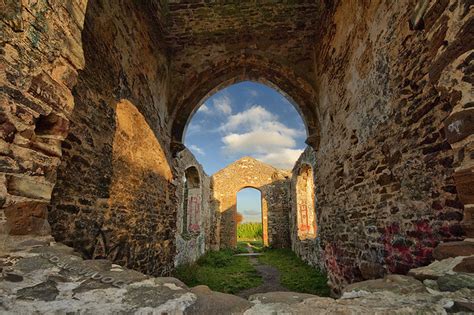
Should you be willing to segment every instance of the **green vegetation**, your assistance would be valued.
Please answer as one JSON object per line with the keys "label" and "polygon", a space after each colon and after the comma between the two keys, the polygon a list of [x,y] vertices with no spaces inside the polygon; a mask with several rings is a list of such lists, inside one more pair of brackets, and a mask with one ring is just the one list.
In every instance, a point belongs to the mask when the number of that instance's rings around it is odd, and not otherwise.
{"label": "green vegetation", "polygon": [[248,249],[248,245],[252,246],[253,252],[262,252],[263,248],[264,250],[263,242],[261,239],[259,240],[245,241],[239,240],[237,243],[237,248],[236,250],[240,253],[245,253],[249,252]]}
{"label": "green vegetation", "polygon": [[274,249],[264,248],[261,240],[257,241],[238,241],[236,249],[226,249],[215,252],[209,252],[203,256],[194,264],[179,266],[173,275],[191,287],[198,285],[207,285],[213,290],[226,293],[234,294],[246,289],[256,287],[262,284],[262,279],[254,267],[250,262],[249,258],[244,256],[234,256],[235,254],[248,252],[247,244],[250,244],[254,252],[260,252],[264,254],[258,257],[259,263],[272,266],[278,269],[280,274],[280,280],[282,285],[292,291],[307,293],[323,296],[329,296],[330,291],[326,283],[327,279],[325,275],[312,267],[307,265],[300,259],[289,249]]}
{"label": "green vegetation", "polygon": [[289,249],[270,249],[264,251],[264,255],[258,257],[260,263],[273,266],[279,270],[280,274],[280,280],[282,285],[292,291],[313,294],[320,296],[329,296],[330,291],[327,285],[327,277],[319,271],[312,267],[306,264]]}
{"label": "green vegetation", "polygon": [[262,239],[263,235],[263,230],[262,223],[252,222],[248,222],[246,223],[242,223],[238,224],[237,229],[237,236],[239,240],[253,240]]}
{"label": "green vegetation", "polygon": [[240,257],[232,256],[238,251],[229,249],[225,249],[217,252],[209,252],[199,259],[196,264],[188,265],[184,265],[177,268],[175,272],[175,276],[186,284],[191,287],[198,285],[207,285],[210,289],[221,292],[234,294],[245,289],[259,286],[263,281],[255,269],[250,263],[248,257]]}

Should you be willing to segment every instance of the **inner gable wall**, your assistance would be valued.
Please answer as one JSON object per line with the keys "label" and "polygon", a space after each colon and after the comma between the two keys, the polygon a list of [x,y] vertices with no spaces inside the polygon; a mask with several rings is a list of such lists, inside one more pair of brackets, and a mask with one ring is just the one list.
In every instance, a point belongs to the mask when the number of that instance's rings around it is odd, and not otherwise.
{"label": "inner gable wall", "polygon": [[249,157],[244,157],[221,170],[212,176],[213,198],[214,211],[219,217],[219,248],[231,247],[235,247],[237,238],[236,233],[237,224],[235,218],[236,211],[237,193],[244,188],[251,187],[260,190],[262,197],[262,219],[264,226],[264,244],[273,247],[281,248],[289,247],[289,225],[288,221],[289,207],[289,180],[290,172],[277,169]]}

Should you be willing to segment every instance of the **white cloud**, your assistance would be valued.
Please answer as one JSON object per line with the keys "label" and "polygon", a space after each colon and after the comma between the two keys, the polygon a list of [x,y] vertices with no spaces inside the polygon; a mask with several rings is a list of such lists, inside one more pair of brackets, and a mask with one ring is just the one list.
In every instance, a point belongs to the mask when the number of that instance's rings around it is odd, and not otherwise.
{"label": "white cloud", "polygon": [[198,108],[197,112],[202,113],[207,115],[218,114],[222,114],[226,116],[231,115],[232,113],[232,104],[230,98],[226,95],[222,95],[222,96],[214,98],[212,101],[212,106],[211,106],[207,103],[205,103]]}
{"label": "white cloud", "polygon": [[220,127],[224,131],[232,131],[243,128],[251,129],[257,126],[261,122],[270,122],[274,121],[279,118],[260,106],[256,105],[242,112],[236,114],[229,117],[227,122]]}
{"label": "white cloud", "polygon": [[223,141],[229,153],[262,153],[279,148],[295,147],[296,143],[292,137],[280,132],[276,131],[255,130],[253,131],[241,134],[233,133],[223,137],[222,141]]}
{"label": "white cloud", "polygon": [[250,155],[264,162],[279,168],[290,169],[303,151],[297,148],[296,138],[305,134],[304,130],[294,129],[289,127],[279,121],[279,117],[269,112],[261,106],[256,105],[244,111],[230,116],[229,116],[226,122],[218,129],[225,134],[222,139],[224,145],[223,150],[230,155]]}
{"label": "white cloud", "polygon": [[199,146],[192,144],[194,145],[190,145],[189,148],[193,153],[196,153],[200,155],[205,155],[204,149],[203,151],[200,147],[197,147]]}
{"label": "white cloud", "polygon": [[256,156],[257,159],[268,164],[270,164],[278,168],[287,169],[291,169],[294,165],[296,161],[303,152],[303,150],[297,149],[290,149],[286,148],[275,152],[271,152],[262,155]]}
{"label": "white cloud", "polygon": [[225,115],[230,115],[232,112],[231,100],[230,99],[227,95],[223,95],[223,96],[218,97],[213,100],[213,106],[216,111],[221,113]]}
{"label": "white cloud", "polygon": [[207,114],[211,113],[211,111],[207,105],[206,104],[202,104],[204,105],[200,106],[198,110],[197,111],[197,112],[201,112],[202,113]]}
{"label": "white cloud", "polygon": [[290,128],[278,121],[279,117],[267,111],[266,109],[259,105],[255,105],[244,111],[228,117],[227,122],[220,127],[220,130],[225,132],[240,131],[249,131],[258,130],[275,131],[293,137],[301,136],[306,133],[302,130],[294,129]]}

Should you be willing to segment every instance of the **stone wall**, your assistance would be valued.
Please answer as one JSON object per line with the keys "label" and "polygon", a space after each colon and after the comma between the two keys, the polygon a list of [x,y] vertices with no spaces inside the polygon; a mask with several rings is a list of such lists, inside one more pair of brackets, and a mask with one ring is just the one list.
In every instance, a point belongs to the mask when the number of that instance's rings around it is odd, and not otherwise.
{"label": "stone wall", "polygon": [[234,83],[244,80],[258,81],[273,87],[290,97],[304,118],[310,134],[317,134],[318,123],[314,109],[315,99],[313,88],[314,79],[312,69],[313,48],[311,44],[319,27],[319,19],[324,8],[324,4],[317,1],[280,1],[266,0],[255,2],[232,0],[228,1],[200,2],[184,0],[169,2],[169,20],[167,37],[172,55],[170,70],[172,89],[170,96],[170,112],[172,113],[173,127],[172,135],[175,142],[181,142],[188,119],[203,101],[217,91]]}
{"label": "stone wall", "polygon": [[290,172],[284,170],[280,170],[249,157],[244,157],[214,174],[211,178],[212,182],[212,191],[213,195],[212,205],[215,212],[219,215],[217,240],[215,242],[220,248],[231,247],[235,246],[237,238],[236,232],[237,226],[236,222],[237,194],[241,189],[250,187],[257,189],[261,192],[262,202],[261,206],[262,210],[263,240],[265,245],[278,248],[289,247],[289,225],[288,216],[290,209],[289,180]]}
{"label": "stone wall", "polygon": [[78,72],[85,64],[82,48],[81,37],[87,1],[58,1],[36,1],[32,4],[22,1],[4,1],[0,6],[0,206],[0,233],[21,234],[50,234],[46,210],[57,175],[57,169],[62,156],[61,143],[67,135],[75,100],[71,91],[77,80]]}
{"label": "stone wall", "polygon": [[[474,16],[471,0],[411,1],[260,1],[256,2],[134,1],[18,1],[6,0],[0,7],[1,60],[0,83],[0,228],[12,234],[49,234],[47,206],[53,235],[90,258],[104,257],[150,274],[166,274],[175,264],[176,245],[179,171],[172,166],[172,154],[184,149],[180,142],[188,120],[204,98],[216,90],[240,80],[254,80],[274,86],[293,100],[307,124],[308,144],[318,152],[309,161],[314,171],[319,243],[309,245],[292,241],[296,252],[317,266],[322,260],[335,288],[360,279],[379,277],[386,273],[402,273],[431,261],[433,248],[441,241],[451,241],[474,236],[473,74]],[[243,176],[242,182],[227,192],[220,184],[231,180],[216,174],[211,183],[214,194],[213,207],[220,210],[209,224],[213,248],[235,243],[235,231],[218,230],[221,226],[234,227],[235,193],[246,185],[260,185],[265,206],[278,208],[275,220],[268,213],[268,244],[288,244],[289,175],[262,165],[255,169],[268,171],[265,183],[232,169],[237,163],[227,169]]]}
{"label": "stone wall", "polygon": [[[314,199],[313,214],[316,218],[316,232],[314,236],[302,238],[298,226],[298,211],[299,209],[298,196],[301,192],[297,184],[299,174],[301,169],[306,166],[310,166],[313,173],[313,175],[318,173],[314,171],[317,167],[316,162],[316,153],[311,147],[307,147],[296,163],[292,171],[291,184],[291,211],[289,217],[290,226],[291,248],[301,259],[311,265],[323,270],[325,269],[323,254],[321,247],[321,239],[318,232],[319,224],[318,216],[320,215],[321,211],[318,201]],[[313,176],[313,185],[314,189],[313,194],[323,185],[320,180]]]}
{"label": "stone wall", "polygon": [[[176,266],[187,263],[191,263],[195,261],[208,250],[210,250],[211,242],[211,234],[215,227],[212,223],[214,222],[214,213],[210,207],[210,179],[204,171],[202,167],[187,148],[178,154],[174,161],[174,171],[176,175],[176,199],[178,200],[177,219],[176,242],[176,255],[174,261]],[[194,189],[197,190],[195,200],[189,200],[190,196],[185,197],[185,185],[184,181],[186,171],[194,167],[198,172],[199,187]],[[189,225],[193,222],[189,219],[192,215],[198,223],[198,228],[188,229]],[[188,218],[184,219],[184,209],[186,205]],[[198,202],[191,202],[196,200]]]}
{"label": "stone wall", "polygon": [[85,68],[80,74],[74,90],[75,107],[72,113],[69,133],[63,144],[63,156],[50,208],[49,219],[55,239],[73,247],[87,258],[107,258],[122,265],[154,275],[166,274],[174,267],[177,201],[169,151],[169,138],[167,125],[168,61],[161,31],[153,13],[158,9],[151,3],[131,1],[111,2],[91,1],[87,8],[82,38],[85,60]]}
{"label": "stone wall", "polygon": [[[428,264],[432,259],[433,248],[440,242],[458,240],[465,236],[460,223],[463,218],[464,204],[472,203],[472,126],[472,102],[473,98],[472,79],[473,36],[474,13],[469,1],[428,1],[428,7],[421,22],[414,21],[410,30],[410,20],[416,11],[414,1],[340,1],[328,10],[317,44],[314,62],[316,71],[321,138],[315,162],[317,210],[322,212],[319,218],[319,230],[326,268],[334,285],[339,287],[348,282],[378,277],[386,273],[406,273],[410,268]],[[462,126],[459,130],[446,124],[456,121]],[[472,221],[471,205],[464,214]]]}

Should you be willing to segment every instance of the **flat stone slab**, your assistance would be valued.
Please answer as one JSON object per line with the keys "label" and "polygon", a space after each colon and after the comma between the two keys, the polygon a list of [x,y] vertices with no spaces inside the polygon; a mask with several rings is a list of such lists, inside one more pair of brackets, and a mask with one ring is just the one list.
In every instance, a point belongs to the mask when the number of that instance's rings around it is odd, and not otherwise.
{"label": "flat stone slab", "polygon": [[458,274],[450,275],[448,274],[438,278],[437,283],[441,291],[450,291],[452,292],[466,288],[474,290],[474,274],[468,273],[456,273]]}
{"label": "flat stone slab", "polygon": [[369,280],[348,285],[348,286],[344,288],[343,293],[349,293],[352,291],[359,291],[372,292],[389,291],[394,293],[401,294],[422,293],[427,292],[425,286],[419,281],[413,278],[408,276],[392,274],[393,275],[386,275],[383,279]]}
{"label": "flat stone slab", "polygon": [[280,303],[284,303],[290,305],[303,302],[305,299],[314,298],[319,298],[318,296],[309,294],[302,293],[288,292],[270,292],[266,293],[263,293],[251,295],[248,299],[253,302],[257,301],[263,304]]}
{"label": "flat stone slab", "polygon": [[453,273],[453,269],[463,261],[464,257],[455,257],[453,258],[447,258],[440,261],[436,261],[427,266],[411,269],[408,274],[408,275],[416,278],[417,279],[422,281],[427,279],[436,280],[440,277],[449,273]]}
{"label": "flat stone slab", "polygon": [[[55,243],[45,246],[34,241],[21,245],[29,248],[21,249],[0,257],[0,264],[3,268],[0,278],[0,313],[17,314],[180,314],[188,315],[209,314],[244,314],[248,315],[283,314],[389,314],[397,313],[408,314],[440,314],[451,310],[470,312],[473,308],[473,274],[461,273],[440,277],[437,282],[432,280],[435,289],[426,290],[422,283],[410,277],[389,274],[385,279],[367,281],[352,285],[355,291],[339,299],[318,297],[313,295],[293,292],[268,292],[251,296],[250,300],[233,295],[216,292],[205,286],[190,288],[176,278],[154,278],[132,270],[114,265],[104,260],[83,260],[69,247]],[[262,253],[252,253],[254,257]],[[119,284],[111,280],[120,280]]]}
{"label": "flat stone slab", "polygon": [[213,291],[206,286],[201,285],[193,288],[190,291],[197,296],[197,300],[185,310],[185,314],[188,315],[215,314],[241,314],[254,305],[247,300],[237,296]]}
{"label": "flat stone slab", "polygon": [[465,256],[469,256],[474,255],[474,242],[465,240],[465,241],[448,242],[439,244],[434,250],[433,257],[437,260],[441,260],[452,257]]}

